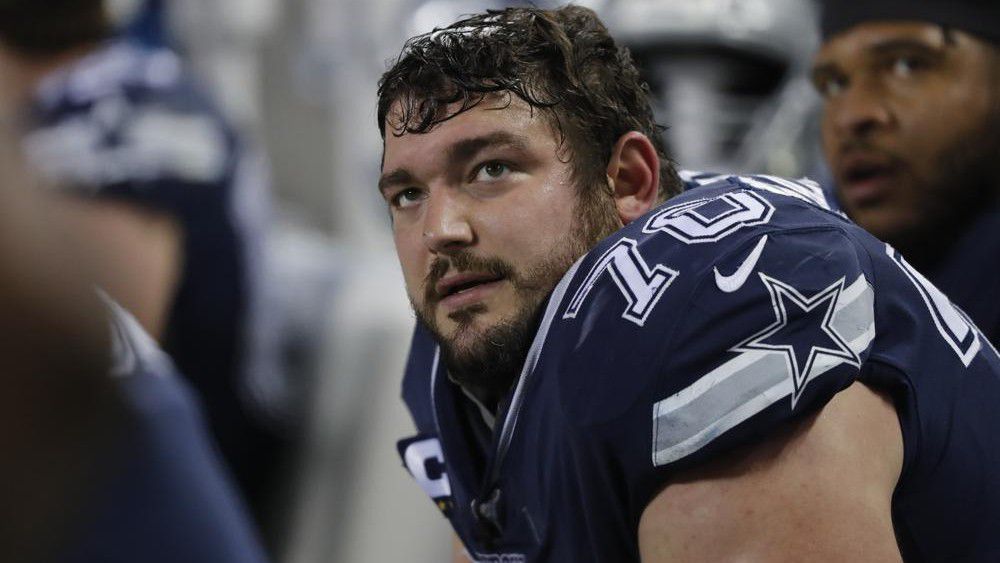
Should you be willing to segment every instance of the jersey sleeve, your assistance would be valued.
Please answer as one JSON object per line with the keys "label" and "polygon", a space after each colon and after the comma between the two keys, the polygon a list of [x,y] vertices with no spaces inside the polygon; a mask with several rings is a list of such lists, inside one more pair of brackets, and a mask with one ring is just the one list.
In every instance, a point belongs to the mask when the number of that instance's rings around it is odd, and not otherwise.
{"label": "jersey sleeve", "polygon": [[69,563],[142,561],[152,563],[183,561],[197,563],[264,563],[266,557],[260,541],[251,524],[246,506],[238,494],[209,434],[197,399],[163,353],[129,313],[102,294],[108,310],[113,344],[113,376],[117,383],[127,423],[113,438],[97,462],[93,490],[70,513],[76,515],[70,539],[61,549],[56,560]]}
{"label": "jersey sleeve", "polygon": [[[745,433],[762,434],[796,414],[816,410],[857,377],[864,356],[874,336],[874,293],[857,257],[855,247],[839,231],[774,233],[756,239],[747,254],[736,252],[702,280],[694,294],[673,341],[657,386],[663,396],[653,403],[653,466],[664,466],[699,454],[701,449],[716,447]],[[743,286],[732,291],[721,282],[733,280],[715,272],[730,272],[751,261],[759,248],[761,256]]]}
{"label": "jersey sleeve", "polygon": [[[603,333],[604,343],[580,341],[574,368],[579,374],[605,364],[607,371],[594,375],[597,384],[586,399],[566,385],[570,417],[582,423],[587,435],[595,438],[593,455],[613,459],[613,472],[624,474],[636,520],[675,469],[696,466],[718,454],[759,441],[792,420],[816,411],[857,378],[874,338],[874,298],[866,255],[836,227],[789,230],[748,229],[732,244],[713,243],[676,252],[662,250],[678,243],[662,238],[640,242],[635,249],[650,272],[672,269],[675,277],[640,325],[622,315],[625,282],[604,285],[604,295],[593,296],[598,308],[588,320],[592,326],[607,324],[614,329]],[[599,334],[591,328],[584,340]]]}
{"label": "jersey sleeve", "polygon": [[[73,85],[98,72],[88,68],[78,70],[60,84],[64,90],[36,108],[33,129],[24,137],[25,152],[41,177],[56,188],[82,197],[127,201],[155,210],[183,216],[185,211],[216,203],[232,169],[235,156],[235,139],[214,107],[194,86],[186,74],[178,72],[171,82],[162,83],[133,75],[151,72],[159,55],[131,52],[129,63],[135,70],[110,76],[106,87],[82,93],[75,91]],[[101,56],[112,58],[119,52],[113,50]]]}

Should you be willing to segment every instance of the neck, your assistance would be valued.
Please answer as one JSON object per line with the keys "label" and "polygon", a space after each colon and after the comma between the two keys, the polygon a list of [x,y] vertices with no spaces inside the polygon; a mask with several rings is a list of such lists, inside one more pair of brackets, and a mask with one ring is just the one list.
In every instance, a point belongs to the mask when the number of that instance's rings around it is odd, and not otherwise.
{"label": "neck", "polygon": [[453,378],[452,379],[449,372],[449,379],[477,401],[488,411],[495,417],[498,414],[500,402],[509,389],[502,392],[483,386],[476,386],[464,385]]}

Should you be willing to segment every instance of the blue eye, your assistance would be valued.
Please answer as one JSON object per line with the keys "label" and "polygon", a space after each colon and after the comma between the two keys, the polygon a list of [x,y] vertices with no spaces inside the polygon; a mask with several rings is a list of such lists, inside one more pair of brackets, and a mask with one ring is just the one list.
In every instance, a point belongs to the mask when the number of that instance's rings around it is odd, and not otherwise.
{"label": "blue eye", "polygon": [[477,169],[474,177],[474,181],[492,181],[501,178],[505,175],[510,172],[509,166],[501,162],[495,161],[491,161],[483,164]]}
{"label": "blue eye", "polygon": [[411,207],[420,201],[423,197],[422,191],[416,188],[407,188],[398,192],[390,198],[390,203],[393,207],[400,208],[406,208]]}

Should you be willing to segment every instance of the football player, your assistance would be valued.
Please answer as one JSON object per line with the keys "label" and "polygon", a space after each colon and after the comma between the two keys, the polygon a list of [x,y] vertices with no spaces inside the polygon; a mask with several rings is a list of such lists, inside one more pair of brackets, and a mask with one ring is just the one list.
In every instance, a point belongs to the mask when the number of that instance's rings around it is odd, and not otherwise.
{"label": "football player", "polygon": [[107,298],[97,294],[72,237],[68,237],[45,194],[31,183],[19,151],[20,140],[13,128],[17,71],[0,59],[0,140],[0,321],[4,384],[0,408],[0,444],[5,458],[0,471],[0,560],[24,562],[109,563],[143,562],[262,563],[265,558],[246,511],[218,457],[191,389],[176,373],[169,359],[131,316]]}
{"label": "football player", "polygon": [[261,246],[268,204],[266,173],[245,140],[235,134],[172,51],[143,47],[112,36],[114,30],[102,0],[0,1],[0,53],[21,78],[23,95],[31,107],[24,144],[27,155],[35,169],[65,196],[55,201],[65,223],[74,226],[74,235],[105,289],[157,339],[202,398],[211,429],[240,486],[263,521],[268,497],[274,494],[286,442],[269,407],[278,376],[275,333],[266,324]]}
{"label": "football player", "polygon": [[592,11],[576,6],[556,10],[512,9],[477,15],[411,40],[380,82],[378,119],[385,145],[379,188],[387,204],[408,294],[418,321],[402,391],[419,433],[398,443],[404,465],[451,523],[457,535],[456,561],[712,561],[995,560],[1000,554],[1000,474],[993,470],[1000,459],[1000,357],[972,322],[894,249],[828,209],[816,184],[767,176],[723,177],[677,195],[680,182],[662,148],[643,86],[626,50],[618,46]]}
{"label": "football player", "polygon": [[823,3],[822,31],[825,40],[813,64],[812,79],[823,100],[822,136],[825,154],[836,181],[836,192],[843,208],[859,225],[901,250],[912,264],[954,300],[981,327],[994,344],[1000,342],[1000,300],[996,297],[1000,275],[1000,142],[1000,3],[983,0],[952,2],[937,0],[847,2],[832,0]]}

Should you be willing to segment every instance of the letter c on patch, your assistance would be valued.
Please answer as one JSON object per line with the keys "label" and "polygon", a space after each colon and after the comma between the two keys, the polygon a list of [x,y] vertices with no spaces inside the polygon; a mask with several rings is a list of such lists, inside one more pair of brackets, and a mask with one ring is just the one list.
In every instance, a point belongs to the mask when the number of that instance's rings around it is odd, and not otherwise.
{"label": "letter c on patch", "polygon": [[424,491],[433,499],[451,496],[450,484],[445,469],[445,463],[440,443],[437,438],[429,438],[409,444],[404,453],[404,458],[407,468]]}

